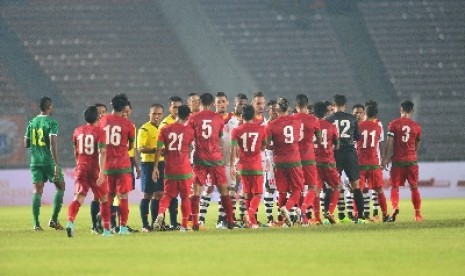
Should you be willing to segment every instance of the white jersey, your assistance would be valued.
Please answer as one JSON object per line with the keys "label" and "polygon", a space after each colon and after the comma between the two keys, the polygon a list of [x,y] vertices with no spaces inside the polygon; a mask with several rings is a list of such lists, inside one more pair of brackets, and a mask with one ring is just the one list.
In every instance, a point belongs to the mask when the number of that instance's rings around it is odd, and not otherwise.
{"label": "white jersey", "polygon": [[240,122],[240,121],[234,114],[230,113],[231,114],[228,114],[229,119],[227,118],[225,119],[225,123],[223,127],[223,133],[222,138],[223,148],[222,148],[225,167],[230,165],[230,160],[231,138],[232,130],[239,126]]}
{"label": "white jersey", "polygon": [[[264,176],[265,174],[264,182],[268,182],[271,187],[275,187],[274,175],[273,166],[273,160],[274,154],[272,150],[266,149],[262,153],[262,166],[264,171],[268,163],[269,170],[267,173],[266,170]],[[265,126],[267,125],[269,121],[265,121],[262,125]]]}

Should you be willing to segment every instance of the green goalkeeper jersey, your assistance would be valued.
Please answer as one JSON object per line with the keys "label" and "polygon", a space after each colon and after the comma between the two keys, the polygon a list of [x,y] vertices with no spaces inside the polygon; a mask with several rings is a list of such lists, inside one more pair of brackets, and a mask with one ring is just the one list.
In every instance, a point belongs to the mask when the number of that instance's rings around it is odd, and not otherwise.
{"label": "green goalkeeper jersey", "polygon": [[50,147],[50,136],[58,134],[58,123],[48,115],[38,115],[29,122],[26,131],[25,136],[29,139],[30,143],[30,166],[35,166],[54,165],[54,159],[53,159]]}

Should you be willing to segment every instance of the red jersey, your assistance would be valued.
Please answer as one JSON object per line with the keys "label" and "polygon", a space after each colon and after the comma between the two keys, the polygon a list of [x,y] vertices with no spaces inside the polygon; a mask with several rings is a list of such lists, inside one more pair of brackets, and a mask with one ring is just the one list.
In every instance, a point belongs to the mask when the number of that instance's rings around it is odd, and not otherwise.
{"label": "red jersey", "polygon": [[105,134],[102,129],[96,126],[88,125],[84,125],[75,129],[73,136],[73,141],[74,149],[77,154],[77,164],[89,164],[94,166],[99,164],[98,150],[105,147]]}
{"label": "red jersey", "polygon": [[132,168],[128,152],[128,142],[134,142],[135,138],[135,131],[134,124],[129,120],[120,116],[109,114],[101,118],[100,123],[100,127],[104,130],[106,139],[105,142],[107,150],[106,151],[106,155],[105,174],[119,174],[132,172]]}
{"label": "red jersey", "polygon": [[324,119],[319,119],[319,122],[321,130],[321,136],[322,140],[321,144],[315,144],[315,154],[317,163],[324,163],[335,164],[334,151],[333,147],[338,144],[339,133],[335,125]]}
{"label": "red jersey", "polygon": [[259,118],[255,116],[253,119],[253,122],[259,125],[264,125],[265,121],[265,117],[263,116],[260,118]]}
{"label": "red jersey", "polygon": [[216,166],[223,165],[223,155],[220,146],[220,139],[224,125],[224,121],[221,115],[209,110],[205,110],[194,114],[189,117],[188,125],[194,130],[195,144],[194,148],[193,163],[197,165],[208,166]]}
{"label": "red jersey", "polygon": [[388,136],[394,137],[393,149],[393,153],[392,162],[395,163],[410,162],[417,161],[417,153],[416,145],[421,139],[421,128],[419,124],[410,119],[401,117],[403,118],[396,119],[390,122],[388,126]]}
{"label": "red jersey", "polygon": [[301,165],[301,162],[299,149],[300,127],[301,123],[299,119],[290,115],[284,115],[286,116],[281,116],[274,120],[269,122],[266,127],[268,139],[273,142],[274,162],[275,166],[289,168]]}
{"label": "red jersey", "polygon": [[309,114],[301,113],[297,113],[292,116],[298,118],[301,122],[299,145],[300,157],[304,166],[306,162],[310,161],[311,164],[314,164],[315,158],[315,152],[313,142],[314,136],[321,133],[319,122],[315,116]]}
{"label": "red jersey", "polygon": [[239,158],[238,169],[241,175],[263,175],[261,152],[261,147],[266,144],[266,131],[263,126],[259,126],[255,123],[247,123],[241,125],[233,130],[231,136],[231,144],[238,145],[239,151]]}
{"label": "red jersey", "polygon": [[373,121],[367,120],[359,123],[359,130],[362,138],[357,141],[357,149],[359,165],[364,166],[379,166],[379,158],[378,151],[381,134],[381,128],[378,121]]}
{"label": "red jersey", "polygon": [[157,147],[164,147],[165,172],[164,177],[167,179],[188,179],[192,177],[192,168],[190,162],[190,153],[189,148],[194,140],[194,131],[193,129],[178,122],[162,127],[158,137]]}

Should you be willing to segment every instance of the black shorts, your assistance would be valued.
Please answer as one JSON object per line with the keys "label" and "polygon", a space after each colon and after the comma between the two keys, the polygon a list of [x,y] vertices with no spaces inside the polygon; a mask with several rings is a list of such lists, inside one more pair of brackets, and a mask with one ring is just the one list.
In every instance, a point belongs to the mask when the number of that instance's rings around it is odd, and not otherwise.
{"label": "black shorts", "polygon": [[164,178],[164,172],[165,162],[158,162],[159,177],[156,183],[152,179],[152,175],[154,163],[152,162],[142,162],[141,165],[141,188],[142,192],[146,193],[163,192],[163,188],[164,188],[163,184]]}
{"label": "black shorts", "polygon": [[340,174],[344,171],[350,181],[355,181],[360,179],[360,173],[357,154],[355,150],[339,150],[335,152],[336,166]]}

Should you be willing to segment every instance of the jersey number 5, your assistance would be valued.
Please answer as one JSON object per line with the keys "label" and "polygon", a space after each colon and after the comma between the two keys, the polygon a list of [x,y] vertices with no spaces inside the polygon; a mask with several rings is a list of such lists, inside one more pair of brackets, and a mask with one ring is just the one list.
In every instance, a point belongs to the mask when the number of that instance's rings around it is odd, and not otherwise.
{"label": "jersey number 5", "polygon": [[211,137],[212,133],[212,128],[211,124],[212,120],[203,120],[202,123],[202,137],[205,139],[207,139]]}

